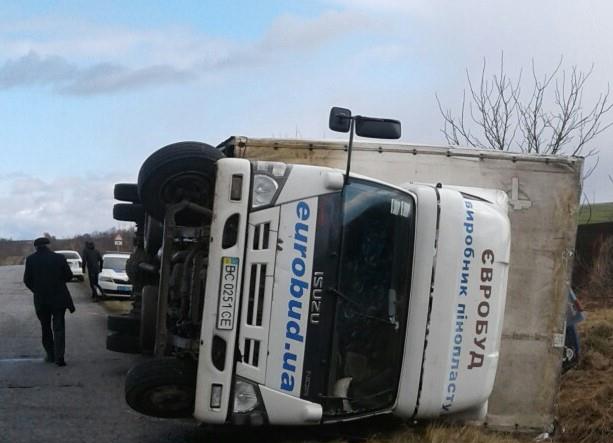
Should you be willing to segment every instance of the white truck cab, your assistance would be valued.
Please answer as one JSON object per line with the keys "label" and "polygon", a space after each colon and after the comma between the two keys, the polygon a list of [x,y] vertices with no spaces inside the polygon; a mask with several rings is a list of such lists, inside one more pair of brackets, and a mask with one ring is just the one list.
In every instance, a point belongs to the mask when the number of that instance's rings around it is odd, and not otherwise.
{"label": "white truck cab", "polygon": [[[211,424],[272,425],[301,425],[331,423],[391,412],[403,418],[427,418],[460,412],[484,415],[496,372],[505,303],[510,237],[506,195],[503,191],[424,184],[393,185],[333,168],[234,158],[215,158],[214,192],[206,211],[204,200],[185,202],[186,190],[167,207],[161,256],[155,354],[160,360],[145,361],[131,371],[126,384],[126,400],[136,410],[153,416],[194,416],[197,420]],[[153,175],[140,172],[139,186]],[[159,385],[150,386],[158,370]],[[157,160],[156,167],[166,173],[165,166]]]}

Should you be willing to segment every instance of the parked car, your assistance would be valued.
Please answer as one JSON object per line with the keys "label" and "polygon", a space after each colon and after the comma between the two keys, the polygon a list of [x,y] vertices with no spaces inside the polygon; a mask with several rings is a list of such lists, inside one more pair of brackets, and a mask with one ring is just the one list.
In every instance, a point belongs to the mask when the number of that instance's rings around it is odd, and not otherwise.
{"label": "parked car", "polygon": [[108,253],[103,255],[103,263],[101,272],[100,272],[98,281],[105,294],[110,294],[114,295],[132,297],[132,285],[129,281],[126,271],[126,263],[130,255],[126,253]]}
{"label": "parked car", "polygon": [[562,371],[565,372],[577,365],[580,357],[580,345],[579,334],[576,325],[585,319],[585,314],[582,307],[577,298],[573,290],[569,287],[568,297],[568,301],[566,317],[565,342],[562,363]]}
{"label": "parked car", "polygon": [[66,258],[69,265],[75,279],[79,281],[84,281],[84,274],[82,268],[82,259],[79,253],[75,251],[71,250],[60,250],[55,252],[61,254]]}

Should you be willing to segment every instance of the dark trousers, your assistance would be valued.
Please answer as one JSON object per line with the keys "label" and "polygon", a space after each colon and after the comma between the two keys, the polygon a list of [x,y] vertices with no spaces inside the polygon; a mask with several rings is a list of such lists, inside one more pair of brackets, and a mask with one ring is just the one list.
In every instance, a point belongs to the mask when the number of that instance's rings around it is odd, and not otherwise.
{"label": "dark trousers", "polygon": [[96,287],[97,288],[98,288],[101,296],[105,294],[104,293],[98,282],[98,273],[94,273],[88,272],[88,278],[90,286],[92,293],[92,297],[97,297]]}
{"label": "dark trousers", "polygon": [[65,308],[59,309],[52,309],[45,306],[41,306],[36,309],[37,316],[41,324],[42,332],[42,343],[49,359],[53,359],[59,361],[64,359],[65,347]]}

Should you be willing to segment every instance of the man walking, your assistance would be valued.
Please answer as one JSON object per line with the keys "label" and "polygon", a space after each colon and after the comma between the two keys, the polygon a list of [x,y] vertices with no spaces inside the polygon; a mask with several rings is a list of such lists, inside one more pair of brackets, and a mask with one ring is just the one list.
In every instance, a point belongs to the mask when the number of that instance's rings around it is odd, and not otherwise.
{"label": "man walking", "polygon": [[92,291],[92,300],[97,301],[99,298],[96,288],[100,291],[100,298],[104,295],[103,291],[98,282],[98,276],[102,267],[102,257],[99,251],[95,247],[93,241],[89,240],[85,242],[85,247],[82,253],[82,260],[83,258],[82,267],[84,273],[87,266],[89,283]]}
{"label": "man walking", "polygon": [[41,325],[43,346],[47,355],[45,361],[54,362],[59,366],[66,366],[64,357],[65,349],[65,310],[68,309],[72,314],[75,310],[74,304],[65,282],[72,280],[73,275],[64,256],[53,252],[47,246],[50,242],[49,238],[41,237],[34,241],[36,252],[27,257],[23,280],[25,284],[34,294],[34,304],[36,313]]}

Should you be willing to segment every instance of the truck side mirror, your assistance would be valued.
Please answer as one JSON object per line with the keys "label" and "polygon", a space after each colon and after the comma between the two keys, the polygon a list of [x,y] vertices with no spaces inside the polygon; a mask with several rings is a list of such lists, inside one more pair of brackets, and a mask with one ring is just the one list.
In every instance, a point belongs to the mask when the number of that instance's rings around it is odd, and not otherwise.
{"label": "truck side mirror", "polygon": [[401,125],[398,120],[357,116],[355,118],[355,126],[356,134],[363,137],[385,139],[399,139],[401,136]]}
{"label": "truck side mirror", "polygon": [[349,132],[350,128],[351,120],[352,115],[350,110],[345,108],[336,107],[332,107],[330,112],[329,121],[329,128],[334,131],[339,132]]}
{"label": "truck side mirror", "polygon": [[352,116],[350,109],[336,107],[332,107],[330,112],[329,121],[329,128],[334,131],[339,132],[349,132],[349,142],[347,146],[347,164],[345,176],[345,184],[347,184],[349,178],[351,162],[351,157],[354,133],[362,137],[386,139],[397,139],[401,137],[401,125],[398,120],[368,117],[362,116]]}

